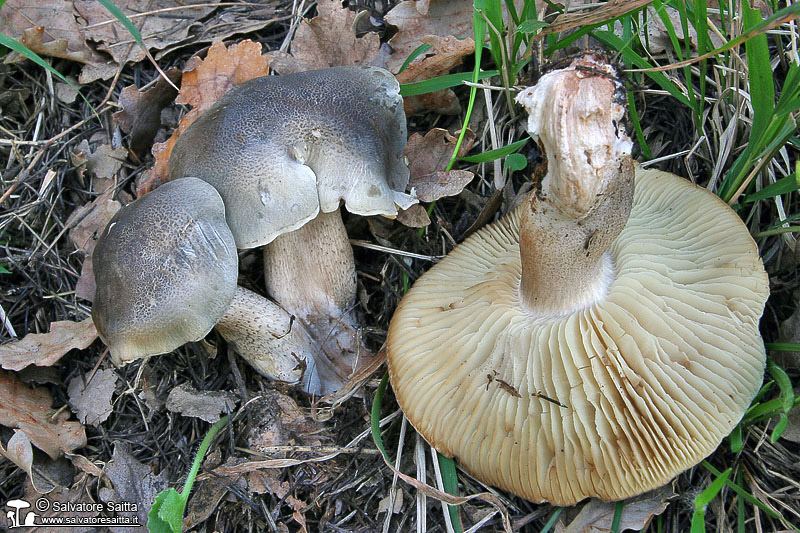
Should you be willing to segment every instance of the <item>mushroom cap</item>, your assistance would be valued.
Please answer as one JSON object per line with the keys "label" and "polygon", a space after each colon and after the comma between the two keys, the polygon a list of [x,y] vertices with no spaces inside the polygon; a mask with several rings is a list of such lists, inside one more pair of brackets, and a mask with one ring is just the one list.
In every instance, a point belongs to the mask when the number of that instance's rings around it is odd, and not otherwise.
{"label": "mushroom cap", "polygon": [[224,199],[227,218],[239,248],[249,248],[267,244],[280,234],[297,229],[319,213],[337,210],[342,199],[349,211],[364,215],[397,215],[396,202],[407,208],[409,197],[404,193],[408,180],[408,170],[401,156],[406,142],[406,123],[398,82],[388,71],[376,67],[348,66],[252,79],[234,87],[185,131],[179,138],[170,156],[170,178],[197,177],[213,185]]}
{"label": "mushroom cap", "polygon": [[603,299],[566,315],[534,316],[522,310],[519,293],[521,269],[519,247],[520,209],[471,236],[417,281],[401,302],[391,322],[387,343],[390,377],[400,405],[415,429],[443,454],[456,457],[464,469],[476,477],[528,499],[568,506],[588,497],[619,501],[662,485],[711,453],[740,420],[762,382],[766,351],[757,327],[768,295],[768,280],[755,244],[738,216],[713,194],[671,174],[637,167],[634,200],[629,222],[607,250],[616,276]]}
{"label": "mushroom cap", "polygon": [[92,317],[100,336],[108,346],[112,357],[119,364],[147,356],[169,352],[186,343],[203,338],[224,314],[235,294],[238,271],[238,257],[233,237],[225,221],[224,208],[220,195],[206,182],[193,178],[185,178],[167,183],[119,210],[111,220],[99,238],[92,257],[97,286],[97,290],[92,309]]}

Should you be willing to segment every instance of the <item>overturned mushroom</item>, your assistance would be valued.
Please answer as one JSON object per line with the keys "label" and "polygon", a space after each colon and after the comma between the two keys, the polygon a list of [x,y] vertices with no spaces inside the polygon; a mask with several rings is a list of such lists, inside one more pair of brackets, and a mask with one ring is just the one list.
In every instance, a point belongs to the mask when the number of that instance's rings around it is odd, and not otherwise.
{"label": "overturned mushroom", "polygon": [[768,295],[768,281],[754,242],[738,216],[713,194],[673,175],[634,166],[630,156],[631,143],[618,126],[623,114],[613,68],[590,54],[563,71],[552,72],[517,97],[530,114],[528,129],[542,143],[548,158],[548,173],[541,184],[512,214],[474,234],[418,280],[400,304],[392,320],[387,342],[391,381],[401,407],[415,428],[443,454],[456,457],[463,468],[478,478],[534,501],[570,505],[590,496],[615,501],[656,488],[709,455],[740,420],[764,377],[765,349],[757,327]]}
{"label": "overturned mushroom", "polygon": [[92,309],[93,320],[114,361],[121,364],[152,355],[169,352],[188,342],[202,339],[214,326],[259,373],[273,379],[315,387],[310,381],[317,373],[308,371],[314,363],[311,353],[318,349],[301,324],[293,323],[291,315],[272,302],[237,285],[238,256],[232,235],[226,223],[222,200],[213,187],[199,179],[185,178],[167,183],[118,211],[100,236],[92,258],[98,287]]}
{"label": "overturned mushroom", "polygon": [[234,87],[181,135],[170,157],[170,178],[197,177],[215,186],[224,200],[227,218],[239,249],[266,245],[264,253],[265,277],[268,294],[304,323],[327,353],[341,353],[341,357],[319,363],[337,371],[340,378],[327,381],[327,389],[336,389],[352,370],[359,352],[365,352],[356,334],[357,322],[353,311],[356,295],[356,276],[352,250],[338,209],[341,201],[350,212],[365,215],[397,215],[397,204],[407,208],[414,200],[404,193],[409,173],[401,157],[406,140],[406,124],[398,83],[387,70],[367,66],[333,68],[290,75],[258,78]]}

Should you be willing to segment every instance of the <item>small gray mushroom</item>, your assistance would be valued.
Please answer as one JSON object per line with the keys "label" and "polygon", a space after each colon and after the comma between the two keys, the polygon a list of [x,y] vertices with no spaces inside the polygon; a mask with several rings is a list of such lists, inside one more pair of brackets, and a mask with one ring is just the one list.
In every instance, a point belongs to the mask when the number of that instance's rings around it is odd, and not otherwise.
{"label": "small gray mushroom", "polygon": [[313,352],[318,348],[302,325],[294,322],[290,314],[274,303],[237,285],[238,257],[233,237],[227,225],[222,200],[214,188],[198,178],[184,178],[167,183],[118,211],[100,236],[93,257],[97,289],[92,311],[92,317],[99,334],[108,347],[113,360],[120,365],[152,355],[170,352],[187,342],[201,340],[214,326],[260,374],[272,379],[306,385],[316,373],[307,371],[314,365]]}
{"label": "small gray mushroom", "polygon": [[[318,366],[334,370],[318,392],[329,393],[343,384],[361,356],[367,353],[357,336],[358,324],[353,311],[356,298],[356,275],[353,254],[339,210],[342,201],[346,209],[355,214],[396,216],[398,205],[406,209],[416,201],[405,192],[409,173],[401,155],[406,142],[406,123],[398,83],[388,71],[373,66],[331,68],[288,75],[257,78],[234,87],[181,135],[170,157],[170,178],[197,177],[215,186],[224,200],[227,218],[239,249],[263,246],[266,287],[269,295],[304,323],[323,348]],[[339,354],[329,361],[322,360],[325,353]]]}

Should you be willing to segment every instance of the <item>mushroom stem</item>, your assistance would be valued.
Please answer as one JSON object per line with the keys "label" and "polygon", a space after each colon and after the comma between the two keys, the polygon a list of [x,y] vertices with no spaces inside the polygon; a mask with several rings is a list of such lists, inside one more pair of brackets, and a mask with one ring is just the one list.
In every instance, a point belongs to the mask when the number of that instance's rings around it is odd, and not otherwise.
{"label": "mushroom stem", "polygon": [[[353,253],[340,213],[338,209],[329,213],[322,213],[297,230],[281,235],[264,247],[264,267],[267,292],[287,311],[298,318],[318,344],[320,352],[330,354],[328,367],[333,372],[327,379],[334,390],[343,384],[356,366],[359,355],[363,358],[368,352],[361,342],[353,310],[356,298],[356,277]],[[338,374],[339,378],[333,379],[333,374]]]}
{"label": "mushroom stem", "polygon": [[529,312],[538,315],[562,315],[587,306],[603,297],[614,278],[614,269],[608,248],[625,226],[632,206],[634,169],[631,158],[625,158],[619,162],[618,175],[596,205],[585,217],[577,218],[565,214],[547,197],[536,191],[529,196],[520,221],[520,249],[522,269],[520,292],[522,303]]}
{"label": "mushroom stem", "polygon": [[356,298],[356,277],[353,253],[340,213],[338,209],[329,213],[321,213],[297,230],[280,235],[264,247],[264,268],[267,293],[298,318],[305,320],[316,315],[337,317],[350,314]]}
{"label": "mushroom stem", "polygon": [[216,325],[218,331],[250,365],[266,378],[292,383],[301,383],[307,392],[323,395],[331,392],[332,388],[325,384],[333,382],[340,383],[338,371],[321,350],[304,325],[277,304],[245,288],[237,287],[233,300],[224,315]]}
{"label": "mushroom stem", "polygon": [[619,100],[620,83],[615,80],[616,71],[600,57],[588,54],[574,62],[569,68],[549,74],[536,85],[522,92],[517,98],[529,114],[528,130],[541,144],[547,156],[547,172],[538,189],[530,195],[520,223],[520,250],[522,265],[520,294],[523,305],[529,312],[539,315],[561,315],[589,305],[602,297],[613,279],[614,266],[606,251],[625,225],[630,213],[633,195],[634,171],[630,154],[632,145],[620,123],[625,112]]}

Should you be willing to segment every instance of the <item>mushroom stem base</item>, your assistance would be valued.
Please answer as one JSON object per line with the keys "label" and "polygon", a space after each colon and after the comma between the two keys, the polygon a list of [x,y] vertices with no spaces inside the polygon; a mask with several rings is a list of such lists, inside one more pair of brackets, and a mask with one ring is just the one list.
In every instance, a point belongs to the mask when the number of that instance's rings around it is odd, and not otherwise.
{"label": "mushroom stem base", "polygon": [[327,390],[335,390],[343,384],[356,367],[359,360],[366,361],[371,354],[362,344],[353,310],[356,299],[356,277],[353,253],[340,213],[338,209],[329,213],[322,213],[297,230],[280,236],[264,247],[264,260],[265,282],[268,294],[280,303],[281,307],[296,317],[316,341],[319,351],[330,354],[329,361],[339,378],[335,379],[331,376],[325,378]]}
{"label": "mushroom stem base", "polygon": [[292,383],[302,383],[302,388],[310,393],[323,395],[332,392],[331,383],[342,384],[337,370],[302,323],[278,305],[247,289],[237,287],[233,300],[225,314],[216,326],[217,330],[258,373],[270,379]]}

